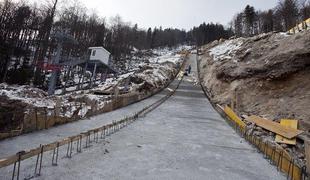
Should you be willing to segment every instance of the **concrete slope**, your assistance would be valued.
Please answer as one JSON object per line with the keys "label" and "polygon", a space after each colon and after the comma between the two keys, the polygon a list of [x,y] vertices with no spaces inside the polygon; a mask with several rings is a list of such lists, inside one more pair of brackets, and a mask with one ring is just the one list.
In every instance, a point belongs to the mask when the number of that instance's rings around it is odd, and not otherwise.
{"label": "concrete slope", "polygon": [[[199,86],[195,85],[191,82],[194,77],[186,77],[175,94],[163,104],[153,111],[129,126],[107,138],[105,142],[100,142],[87,149],[83,149],[83,153],[76,155],[75,153],[71,159],[60,158],[58,167],[51,166],[50,155],[45,155],[42,173],[42,175],[36,179],[67,179],[71,180],[80,179],[110,179],[114,180],[118,179],[135,180],[155,179],[214,180],[225,180],[229,179],[234,180],[269,180],[286,179],[283,175],[277,171],[275,167],[271,165],[254,148],[237,135],[231,127],[220,116],[212,107],[204,95]],[[28,176],[32,171],[30,164],[24,163],[23,170],[27,172],[22,175]],[[195,56],[191,56],[189,61],[192,65],[192,69],[196,74]],[[65,149],[60,150],[60,157],[65,156]]]}
{"label": "concrete slope", "polygon": [[[21,150],[32,149],[40,146],[40,144],[45,144],[60,140],[70,136],[76,135],[82,132],[110,123],[115,120],[119,120],[126,116],[130,116],[138,111],[162,98],[169,91],[164,91],[161,93],[153,96],[140,102],[135,103],[131,105],[106,113],[100,115],[66,124],[53,127],[49,129],[21,135],[16,137],[11,138],[0,141],[0,158],[12,155]],[[175,84],[171,84],[171,89],[175,86]]]}

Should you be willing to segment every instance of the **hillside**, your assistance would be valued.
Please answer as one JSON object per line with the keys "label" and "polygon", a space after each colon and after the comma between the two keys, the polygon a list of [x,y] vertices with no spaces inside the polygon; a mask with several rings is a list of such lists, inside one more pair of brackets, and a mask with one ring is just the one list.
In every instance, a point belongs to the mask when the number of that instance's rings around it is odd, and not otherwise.
{"label": "hillside", "polygon": [[273,33],[265,34],[249,38],[241,38],[224,41],[216,41],[203,47],[203,55],[200,64],[200,68],[203,75],[203,84],[210,92],[214,101],[220,104],[230,104],[233,99],[237,110],[241,114],[256,114],[274,120],[278,120],[281,118],[291,118],[300,120],[300,129],[309,130],[310,126],[310,112],[307,107],[310,107],[310,31],[295,35],[288,35],[281,33]]}
{"label": "hillside", "polygon": [[[202,47],[202,54],[199,61],[200,77],[203,85],[208,91],[213,102],[222,105],[231,105],[240,116],[251,115],[257,115],[278,122],[282,119],[294,119],[299,120],[299,129],[305,130],[304,137],[305,139],[310,129],[310,113],[309,109],[310,105],[310,31],[306,31],[295,35],[288,35],[284,33],[270,33],[248,38],[240,38],[225,40],[215,41]],[[262,135],[270,139],[275,135],[263,131],[256,134]],[[297,155],[302,158],[303,144],[298,144],[301,154]]]}
{"label": "hillside", "polygon": [[181,66],[184,56],[180,51],[190,47],[180,47],[172,50],[162,49],[153,49],[152,56],[147,56],[145,52],[140,59],[147,59],[147,62],[136,61],[131,71],[114,78],[109,78],[94,88],[70,92],[63,95],[48,96],[46,92],[40,89],[29,86],[9,85],[4,83],[0,84],[0,139],[5,138],[13,131],[29,132],[56,125],[78,120],[113,110],[123,106],[126,98],[132,103],[147,97],[157,92],[171,82],[174,78]]}

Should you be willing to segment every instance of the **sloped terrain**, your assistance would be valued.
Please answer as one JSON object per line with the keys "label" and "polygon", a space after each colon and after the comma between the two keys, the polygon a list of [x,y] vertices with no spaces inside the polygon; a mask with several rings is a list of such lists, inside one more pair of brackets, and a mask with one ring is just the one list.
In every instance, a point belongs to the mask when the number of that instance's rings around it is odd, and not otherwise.
{"label": "sloped terrain", "polygon": [[0,134],[5,133],[4,135],[0,135],[0,137],[5,136],[12,130],[30,131],[50,127],[56,124],[61,124],[87,117],[100,113],[107,112],[122,106],[123,101],[122,97],[126,98],[126,104],[136,101],[138,99],[145,98],[166,86],[174,77],[177,73],[181,65],[183,56],[176,50],[167,51],[165,50],[156,50],[164,53],[160,54],[156,54],[151,57],[144,57],[150,59],[154,58],[158,59],[158,62],[151,61],[146,63],[140,61],[136,63],[137,68],[130,72],[122,75],[115,79],[111,78],[97,87],[93,89],[72,92],[64,95],[48,96],[46,92],[30,86],[17,86],[4,84],[0,84]]}
{"label": "sloped terrain", "polygon": [[[284,33],[270,33],[248,38],[241,38],[216,41],[202,47],[202,54],[199,61],[200,77],[203,85],[208,91],[213,102],[222,105],[231,105],[240,116],[249,115],[257,115],[278,122],[282,119],[294,119],[299,120],[299,129],[304,130],[303,139],[307,141],[310,128],[310,113],[309,109],[310,105],[310,31],[306,31],[301,33],[293,35],[288,35]],[[303,141],[298,141],[296,146],[289,146],[285,144],[281,144],[287,151],[292,153],[297,159],[304,160],[304,146]],[[255,135],[274,141],[275,134],[253,126],[252,129]]]}
{"label": "sloped terrain", "polygon": [[300,128],[307,131],[310,129],[310,112],[307,107],[310,107],[310,32],[308,31],[294,35],[287,35],[283,33],[273,33],[265,34],[249,38],[241,38],[218,42],[214,42],[203,47],[203,54],[200,63],[200,67],[204,86],[209,90],[215,103],[224,104],[231,104],[231,100],[235,103],[237,111],[241,114],[256,114],[272,120],[278,120],[282,118],[290,118],[300,120]]}
{"label": "sloped terrain", "polygon": [[[212,107],[199,86],[192,81],[196,74],[196,55],[189,55],[189,62],[193,68],[190,76],[185,76],[179,87],[173,95],[162,104],[130,125],[101,140],[97,143],[93,142],[90,148],[83,148],[82,153],[76,153],[74,145],[71,159],[64,157],[67,147],[65,146],[59,150],[60,159],[57,166],[52,166],[51,161],[52,152],[46,152],[43,157],[44,164],[41,176],[35,178],[44,179],[64,179],[68,180],[83,179],[124,179],[128,180],[171,179],[185,180],[192,179],[199,180],[212,179],[222,179],[245,180],[252,179],[259,180],[274,179],[281,180],[287,178],[277,171],[276,167],[271,165],[251,146],[238,135]],[[79,121],[62,126],[61,131],[57,128],[53,128],[33,134],[28,134],[0,142],[0,156],[4,157],[23,148],[27,148],[57,139],[81,132],[82,128],[97,127],[102,123],[110,122],[115,118],[124,116],[145,107],[146,101],[154,102],[171,92],[170,90],[177,87],[179,80],[175,79],[167,89],[143,101],[109,113],[109,117],[101,114],[90,121]],[[36,158],[22,161],[20,169],[22,178],[33,174]],[[0,179],[10,179],[12,167],[0,168]],[[30,138],[34,143],[28,143]]]}

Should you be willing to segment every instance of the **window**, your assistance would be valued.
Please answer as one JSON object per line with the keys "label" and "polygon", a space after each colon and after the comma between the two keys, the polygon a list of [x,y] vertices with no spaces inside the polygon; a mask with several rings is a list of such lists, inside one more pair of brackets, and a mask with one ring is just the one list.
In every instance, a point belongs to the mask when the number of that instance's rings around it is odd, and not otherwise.
{"label": "window", "polygon": [[92,52],[92,56],[95,56],[96,54],[96,50],[93,50]]}

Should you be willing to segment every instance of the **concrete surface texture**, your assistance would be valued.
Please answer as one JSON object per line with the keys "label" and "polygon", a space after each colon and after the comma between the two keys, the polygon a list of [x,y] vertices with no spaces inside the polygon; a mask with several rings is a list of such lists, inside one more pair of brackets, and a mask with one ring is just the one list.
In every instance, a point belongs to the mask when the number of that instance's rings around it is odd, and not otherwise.
{"label": "concrete surface texture", "polygon": [[[155,180],[159,179],[210,180],[250,180],[278,180],[285,179],[282,173],[278,172],[257,150],[242,139],[212,107],[198,85],[194,85],[193,80],[197,74],[195,55],[191,55],[189,63],[192,67],[193,74],[185,78],[181,85],[174,95],[159,107],[134,123],[101,141],[79,154],[74,153],[71,159],[65,158],[65,147],[61,149],[59,163],[56,167],[51,165],[51,153],[44,156],[42,175],[34,179],[108,179],[117,180],[122,179],[143,180],[148,179]],[[81,129],[82,124],[72,124],[45,131],[36,133],[40,142],[46,141],[39,137],[48,138],[50,134],[52,140],[56,138],[54,133],[59,133],[58,128],[65,130],[65,126],[71,132],[71,128]],[[31,177],[34,167],[34,159],[22,163],[22,177]],[[12,146],[13,141],[17,142],[18,137],[0,143],[1,155],[6,154],[2,149],[7,144],[16,151],[17,146]],[[98,121],[106,115],[101,115],[88,122],[93,125],[87,125],[87,127],[96,126],[109,120]],[[21,137],[23,143],[22,147],[27,147],[25,141],[29,144],[35,141],[26,137],[36,138],[36,136],[29,134]],[[11,168],[0,169],[0,180],[3,173],[3,178],[9,177]],[[135,104],[122,110],[126,112],[131,111],[141,105]],[[163,95],[167,91],[163,92],[141,103],[149,102]],[[124,112],[120,110],[110,117],[117,118]]]}
{"label": "concrete surface texture", "polygon": [[76,135],[80,133],[91,129],[96,128],[109,123],[115,120],[119,120],[126,116],[130,116],[140,110],[144,107],[153,103],[158,100],[170,91],[164,91],[161,93],[153,96],[140,102],[136,103],[120,109],[89,118],[62,125],[56,126],[46,130],[37,131],[32,133],[26,134],[20,135],[22,136],[15,137],[0,141],[0,158],[3,158],[7,156],[15,154],[17,152],[22,150],[36,148],[41,144],[45,144],[53,142],[71,136]]}

